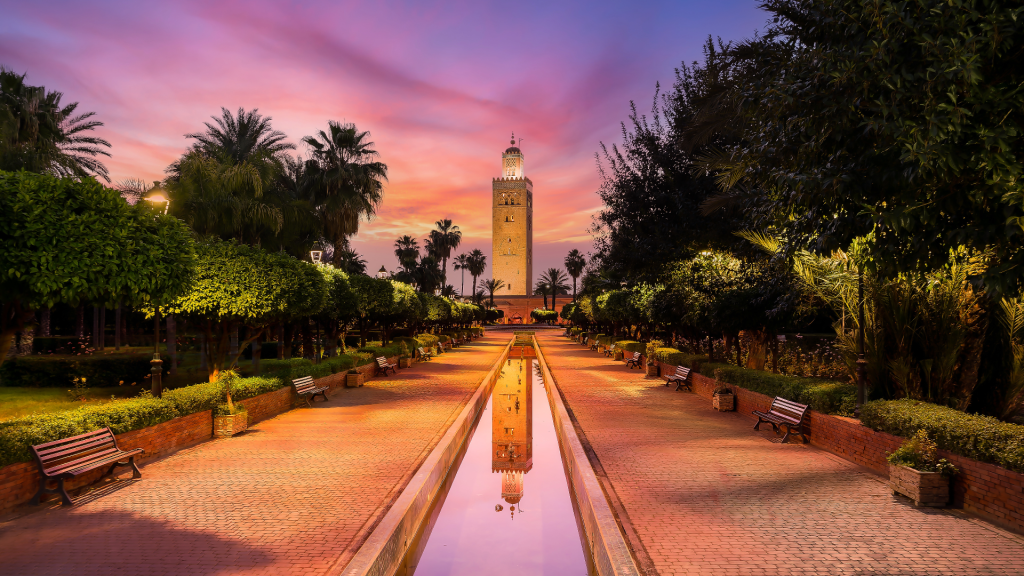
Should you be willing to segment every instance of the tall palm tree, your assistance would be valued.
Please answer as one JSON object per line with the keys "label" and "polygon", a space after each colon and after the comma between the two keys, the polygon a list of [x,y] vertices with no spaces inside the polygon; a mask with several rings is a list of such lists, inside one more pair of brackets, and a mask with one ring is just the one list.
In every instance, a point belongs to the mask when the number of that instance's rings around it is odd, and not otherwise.
{"label": "tall palm tree", "polygon": [[206,131],[187,134],[187,138],[196,139],[193,149],[207,156],[218,157],[238,163],[248,160],[259,154],[269,158],[278,158],[284,151],[295,149],[295,145],[285,142],[286,136],[283,132],[273,129],[271,125],[272,117],[259,115],[258,109],[247,111],[239,107],[234,117],[228,109],[222,107],[220,117],[212,116],[214,123],[205,122]]}
{"label": "tall palm tree", "polygon": [[384,184],[387,180],[387,166],[376,159],[380,156],[369,140],[370,132],[359,132],[354,124],[343,124],[330,120],[327,131],[319,131],[316,135],[303,138],[302,142],[310,148],[311,158],[307,163],[308,181],[314,205],[322,224],[323,235],[335,246],[335,254],[339,254],[341,248],[350,236],[358,232],[360,219],[373,217],[383,201]]}
{"label": "tall palm tree", "polygon": [[347,245],[341,246],[341,252],[333,254],[332,261],[336,263],[335,266],[348,274],[353,274],[366,275],[366,261],[356,252]]}
{"label": "tall palm tree", "polygon": [[581,275],[586,264],[585,259],[578,249],[572,249],[565,258],[565,264],[566,270],[573,280],[573,300],[575,301],[577,297],[577,278]]}
{"label": "tall palm tree", "polygon": [[479,249],[474,249],[469,255],[469,263],[467,268],[473,279],[472,285],[474,288],[474,295],[476,294],[477,280],[478,277],[483,274],[486,268],[486,255]]}
{"label": "tall palm tree", "polygon": [[567,278],[565,274],[562,270],[555,268],[550,268],[540,275],[540,281],[546,284],[552,295],[552,310],[556,310],[556,294],[560,292],[565,294],[568,288],[566,282]]}
{"label": "tall palm tree", "polygon": [[436,229],[430,232],[430,241],[432,248],[436,251],[436,255],[440,257],[442,262],[442,283],[446,285],[446,268],[447,260],[450,256],[452,250],[458,247],[461,242],[462,234],[458,226],[454,226],[451,219],[446,218],[435,222]]}
{"label": "tall palm tree", "polygon": [[417,239],[408,235],[404,235],[395,241],[395,254],[401,267],[407,272],[415,269],[419,255],[419,247]]}
{"label": "tall palm tree", "polygon": [[464,252],[453,259],[453,270],[462,270],[462,283],[460,291],[460,295],[464,295],[464,278],[466,270],[469,268],[470,262],[470,256]]}
{"label": "tall palm tree", "polygon": [[491,307],[494,308],[494,293],[504,287],[505,283],[499,279],[490,279],[482,282],[482,288],[489,294]]}
{"label": "tall palm tree", "polygon": [[419,263],[413,272],[413,276],[421,292],[432,293],[438,288],[443,286],[440,265],[436,257],[428,254],[420,258]]}
{"label": "tall palm tree", "polygon": [[548,301],[547,296],[550,288],[548,283],[540,279],[535,285],[534,292],[542,294],[544,299],[544,309],[547,310],[548,308]]}
{"label": "tall palm tree", "polygon": [[28,85],[25,81],[26,76],[0,67],[0,169],[15,171],[21,169],[39,173],[47,173],[60,177],[77,177],[98,176],[110,183],[109,173],[97,156],[111,156],[104,148],[112,146],[106,140],[90,135],[93,129],[104,125],[101,121],[89,120],[96,114],[91,112],[75,115],[79,103],[75,102],[61,106],[62,93]]}

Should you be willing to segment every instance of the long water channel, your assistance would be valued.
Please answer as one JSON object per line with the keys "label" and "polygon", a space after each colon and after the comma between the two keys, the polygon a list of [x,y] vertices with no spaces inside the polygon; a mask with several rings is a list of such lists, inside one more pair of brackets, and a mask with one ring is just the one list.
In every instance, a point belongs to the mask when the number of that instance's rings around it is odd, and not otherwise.
{"label": "long water channel", "polygon": [[398,575],[413,576],[512,576],[535,575],[582,576],[593,574],[578,527],[578,518],[564,470],[553,420],[537,361],[528,357],[507,360],[493,389],[489,403],[481,413],[475,427],[463,448],[462,458],[453,465],[417,542],[412,547]]}

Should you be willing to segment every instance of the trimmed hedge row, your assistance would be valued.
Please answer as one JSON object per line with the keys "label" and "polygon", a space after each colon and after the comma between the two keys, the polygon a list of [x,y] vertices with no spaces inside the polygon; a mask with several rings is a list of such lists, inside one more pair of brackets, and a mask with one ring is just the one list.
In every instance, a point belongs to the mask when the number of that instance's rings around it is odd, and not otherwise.
{"label": "trimmed hedge row", "polygon": [[630,340],[620,340],[615,342],[617,349],[621,349],[625,352],[630,353],[638,352],[642,354],[646,354],[646,344]]}
{"label": "trimmed hedge row", "polygon": [[658,348],[655,353],[655,359],[666,364],[677,366],[681,365],[693,369],[695,364],[699,365],[707,362],[708,358],[704,355],[695,355],[686,353],[674,348]]}
{"label": "trimmed hedge row", "polygon": [[[74,377],[85,377],[87,385],[91,387],[105,387],[118,386],[121,381],[127,384],[144,381],[146,375],[150,374],[152,354],[135,354],[129,355],[66,357],[29,356],[12,358],[0,365],[0,385],[24,387],[70,387]],[[168,366],[169,357],[163,365]]]}
{"label": "trimmed hedge row", "polygon": [[713,378],[715,369],[720,369],[725,383],[734,385],[769,396],[780,396],[789,400],[809,405],[813,409],[821,413],[848,416],[852,415],[856,405],[856,387],[850,384],[826,380],[790,376],[743,368],[728,364],[710,363],[702,363],[698,372],[707,377]]}
{"label": "trimmed hedge row", "polygon": [[[221,385],[214,383],[202,383],[165,392],[163,398],[157,399],[145,393],[136,398],[114,401],[103,404],[82,407],[75,410],[25,416],[0,422],[0,467],[18,462],[31,461],[30,446],[76,435],[109,426],[115,434],[119,434],[155,425],[179,417],[210,409],[223,401]],[[282,381],[275,378],[257,377],[241,379],[232,387],[233,399],[241,400],[279,389],[283,386]]]}
{"label": "trimmed hedge row", "polygon": [[946,407],[910,399],[872,401],[864,404],[861,409],[861,422],[872,429],[907,438],[914,436],[919,430],[925,430],[940,448],[961,456],[998,465],[1017,472],[1024,473],[1024,426],[1000,421],[993,417],[969,414]]}

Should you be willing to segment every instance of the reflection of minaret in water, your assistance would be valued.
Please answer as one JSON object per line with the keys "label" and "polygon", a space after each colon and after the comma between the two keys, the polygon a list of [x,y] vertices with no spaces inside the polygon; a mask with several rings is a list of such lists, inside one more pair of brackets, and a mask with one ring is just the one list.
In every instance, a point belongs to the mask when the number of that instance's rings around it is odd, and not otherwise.
{"label": "reflection of minaret in water", "polygon": [[520,361],[518,365],[518,374],[514,378],[509,375],[499,380],[492,396],[492,472],[500,472],[502,477],[501,496],[508,505],[514,518],[515,506],[519,504],[524,494],[524,475],[532,469],[532,373],[529,361]]}

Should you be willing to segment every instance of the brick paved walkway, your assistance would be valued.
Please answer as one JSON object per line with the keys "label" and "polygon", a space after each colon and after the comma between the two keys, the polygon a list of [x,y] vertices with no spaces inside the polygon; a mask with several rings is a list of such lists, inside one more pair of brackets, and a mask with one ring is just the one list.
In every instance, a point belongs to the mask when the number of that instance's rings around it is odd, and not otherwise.
{"label": "brick paved walkway", "polygon": [[494,335],[387,378],[371,380],[362,388],[337,390],[327,403],[316,402],[314,409],[296,409],[259,424],[242,436],[208,442],[145,467],[143,480],[114,482],[81,498],[72,509],[51,508],[0,525],[0,573],[7,575],[94,575],[323,574],[335,563],[343,566],[458,413],[507,341],[508,335]]}
{"label": "brick paved walkway", "polygon": [[894,498],[879,476],[819,449],[797,444],[779,444],[771,433],[759,434],[752,430],[752,423],[738,414],[713,412],[707,399],[661,386],[662,379],[649,378],[553,333],[539,336],[548,362],[569,407],[594,450],[646,553],[659,575],[895,574],[1024,575],[1024,540],[964,515],[931,509],[916,509],[905,500]]}

